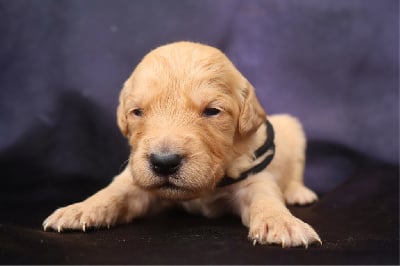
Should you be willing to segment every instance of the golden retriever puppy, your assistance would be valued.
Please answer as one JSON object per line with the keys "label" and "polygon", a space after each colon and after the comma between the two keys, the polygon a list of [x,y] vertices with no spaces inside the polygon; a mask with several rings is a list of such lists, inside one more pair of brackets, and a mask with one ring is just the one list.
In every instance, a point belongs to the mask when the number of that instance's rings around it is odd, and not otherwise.
{"label": "golden retriever puppy", "polygon": [[316,194],[303,185],[306,140],[300,122],[288,115],[273,115],[267,117],[255,94],[254,88],[221,51],[212,47],[192,42],[178,42],[159,47],[145,56],[125,83],[120,95],[120,101],[117,113],[117,121],[123,135],[128,139],[131,149],[128,166],[109,185],[84,201],[58,209],[43,222],[44,230],[51,229],[60,232],[67,229],[86,231],[90,227],[108,227],[178,205],[190,212],[200,213],[208,217],[214,217],[230,211],[240,216],[244,225],[249,228],[249,239],[255,244],[278,244],[284,247],[307,246],[312,242],[322,242],[311,226],[292,215],[284,204],[309,204],[317,199]]}

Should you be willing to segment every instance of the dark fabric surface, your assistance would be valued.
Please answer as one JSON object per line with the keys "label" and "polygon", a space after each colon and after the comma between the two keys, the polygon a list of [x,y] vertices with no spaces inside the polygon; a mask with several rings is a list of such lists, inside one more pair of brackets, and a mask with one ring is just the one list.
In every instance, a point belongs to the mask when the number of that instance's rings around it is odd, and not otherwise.
{"label": "dark fabric surface", "polygon": [[[282,249],[278,246],[254,246],[247,239],[247,230],[237,217],[225,217],[217,219],[208,219],[175,211],[134,221],[130,224],[118,226],[109,230],[92,230],[87,233],[79,233],[73,232],[60,234],[53,232],[43,232],[40,227],[43,217],[56,207],[84,198],[87,191],[95,191],[98,185],[88,184],[79,179],[73,179],[62,186],[64,198],[50,201],[36,199],[19,192],[20,200],[8,202],[0,207],[1,214],[7,214],[0,228],[0,262],[7,264],[363,264],[399,264],[398,221],[398,167],[372,161],[365,158],[348,157],[357,162],[355,169],[345,182],[330,192],[323,195],[317,203],[307,207],[290,207],[291,211],[298,217],[313,225],[323,240],[323,246],[313,245],[307,249],[301,248]],[[82,189],[86,186],[93,186],[89,189]],[[74,191],[69,194],[64,191]]]}
{"label": "dark fabric surface", "polygon": [[[399,125],[398,0],[316,0],[296,1],[286,0],[126,1],[50,1],[0,0],[0,212],[0,263],[120,263],[150,263],[307,264],[373,264],[398,263],[398,175]],[[42,220],[57,207],[83,199],[107,184],[120,170],[129,153],[128,145],[116,127],[115,112],[121,85],[145,53],[159,45],[178,40],[200,41],[217,47],[224,51],[256,88],[259,97],[268,114],[287,112],[299,117],[304,124],[309,141],[305,180],[320,196],[320,202],[304,208],[292,207],[293,212],[316,228],[324,242],[322,247],[313,246],[307,250],[260,246],[253,247],[246,239],[247,231],[235,216],[212,220],[176,212],[140,220],[111,230],[69,234],[43,233],[40,228]]]}

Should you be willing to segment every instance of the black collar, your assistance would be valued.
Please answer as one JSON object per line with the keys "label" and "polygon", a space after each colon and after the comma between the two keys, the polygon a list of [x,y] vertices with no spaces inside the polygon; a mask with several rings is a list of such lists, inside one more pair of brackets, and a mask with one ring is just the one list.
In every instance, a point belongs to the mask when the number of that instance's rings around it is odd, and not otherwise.
{"label": "black collar", "polygon": [[257,149],[254,153],[255,160],[256,159],[264,155],[265,153],[270,152],[270,154],[265,157],[264,160],[259,163],[251,168],[241,173],[238,178],[233,178],[226,175],[223,177],[217,185],[217,187],[222,187],[230,185],[241,181],[247,178],[249,175],[258,173],[265,169],[269,165],[273,158],[275,153],[274,130],[272,125],[267,119],[266,125],[267,137],[263,145]]}

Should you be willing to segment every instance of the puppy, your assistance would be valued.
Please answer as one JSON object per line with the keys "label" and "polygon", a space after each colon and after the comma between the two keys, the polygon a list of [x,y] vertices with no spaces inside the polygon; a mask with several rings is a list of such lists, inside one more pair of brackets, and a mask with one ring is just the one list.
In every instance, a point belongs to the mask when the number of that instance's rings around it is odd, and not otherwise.
{"label": "puppy", "polygon": [[249,228],[249,239],[255,244],[278,244],[284,247],[307,246],[315,241],[321,243],[320,238],[310,225],[293,216],[284,204],[310,204],[317,199],[316,194],[303,185],[306,141],[301,125],[296,119],[288,115],[276,115],[267,117],[255,94],[254,88],[221,51],[212,47],[192,42],[178,42],[159,47],[145,56],[125,83],[120,95],[117,117],[119,127],[123,135],[128,139],[131,149],[128,166],[109,185],[84,201],[58,209],[43,222],[44,230],[51,229],[61,232],[67,229],[86,231],[90,227],[106,227],[129,222],[137,218],[175,206],[179,206],[190,212],[199,213],[207,217],[215,217],[227,212],[239,215],[244,225]]}

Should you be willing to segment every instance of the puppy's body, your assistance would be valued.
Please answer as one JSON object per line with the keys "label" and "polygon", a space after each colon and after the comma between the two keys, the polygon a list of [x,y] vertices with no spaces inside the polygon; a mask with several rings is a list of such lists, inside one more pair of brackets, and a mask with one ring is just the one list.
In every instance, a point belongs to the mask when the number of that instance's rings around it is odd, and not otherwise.
{"label": "puppy's body", "polygon": [[249,238],[255,243],[273,243],[285,246],[305,246],[320,239],[310,226],[293,216],[285,206],[285,201],[290,204],[306,204],[315,201],[317,195],[303,185],[303,174],[305,159],[305,137],[299,121],[288,115],[267,116],[275,131],[275,155],[271,163],[262,171],[249,175],[246,179],[224,187],[218,187],[219,182],[227,175],[234,179],[263,160],[267,154],[255,159],[254,153],[267,139],[265,114],[255,95],[253,87],[220,51],[208,46],[186,42],[181,42],[160,47],[149,53],[136,68],[131,77],[127,80],[121,93],[117,115],[119,127],[128,140],[132,150],[128,166],[110,185],[84,201],[57,210],[45,220],[44,227],[61,231],[65,229],[81,229],[85,231],[87,227],[107,227],[120,223],[126,223],[137,217],[178,205],[191,212],[200,213],[208,217],[214,217],[229,211],[240,215],[244,225],[249,227]]}

